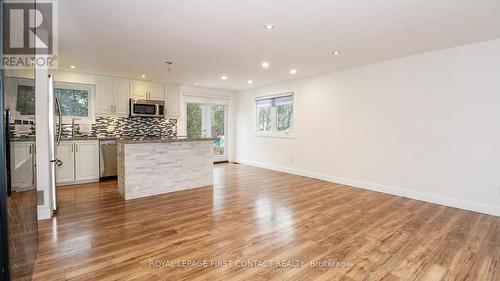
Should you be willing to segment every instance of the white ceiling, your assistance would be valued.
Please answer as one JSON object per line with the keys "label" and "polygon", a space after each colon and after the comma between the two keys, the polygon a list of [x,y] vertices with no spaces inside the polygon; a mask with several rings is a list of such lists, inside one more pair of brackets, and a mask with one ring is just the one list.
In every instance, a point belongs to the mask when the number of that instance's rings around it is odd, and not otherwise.
{"label": "white ceiling", "polygon": [[[196,81],[201,86],[224,89],[238,90],[351,67],[422,52],[450,47],[500,37],[500,0],[494,0],[252,0],[104,0],[59,0],[60,68],[69,70],[69,65],[76,65],[76,71],[102,73],[140,79],[141,74],[147,74],[147,79],[193,85]],[[169,59],[175,63],[170,74],[165,63]],[[271,67],[265,70],[261,68],[261,61],[270,61]],[[336,57],[330,53],[334,50],[341,50],[342,54]],[[263,27],[270,23],[276,25],[272,31]],[[288,72],[291,68],[299,70],[294,76]],[[229,76],[225,82],[220,79],[222,74]],[[246,82],[250,79],[254,81],[252,86]]]}

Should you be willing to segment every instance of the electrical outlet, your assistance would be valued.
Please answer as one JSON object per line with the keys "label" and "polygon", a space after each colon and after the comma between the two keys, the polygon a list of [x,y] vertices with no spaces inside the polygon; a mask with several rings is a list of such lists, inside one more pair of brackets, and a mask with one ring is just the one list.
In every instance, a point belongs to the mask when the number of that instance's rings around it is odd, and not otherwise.
{"label": "electrical outlet", "polygon": [[292,164],[293,166],[294,162],[294,158],[290,158],[290,164]]}

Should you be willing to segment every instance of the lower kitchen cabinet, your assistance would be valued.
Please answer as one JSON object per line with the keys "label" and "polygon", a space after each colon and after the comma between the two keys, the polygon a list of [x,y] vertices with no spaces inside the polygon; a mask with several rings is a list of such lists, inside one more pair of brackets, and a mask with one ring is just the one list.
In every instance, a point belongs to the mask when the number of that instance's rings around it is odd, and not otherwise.
{"label": "lower kitchen cabinet", "polygon": [[36,182],[35,155],[35,142],[13,142],[11,145],[11,186],[13,191],[22,191],[31,189],[35,186]]}
{"label": "lower kitchen cabinet", "polygon": [[57,153],[56,158],[62,161],[62,165],[56,166],[56,181],[58,184],[61,183],[74,182],[75,180],[74,146],[74,142],[61,142],[57,147]]}
{"label": "lower kitchen cabinet", "polygon": [[99,141],[88,141],[85,140],[81,141],[73,141],[61,142],[57,149],[57,158],[64,162],[59,166],[57,167],[56,174],[57,184],[70,184],[82,182],[90,182],[99,180]]}
{"label": "lower kitchen cabinet", "polygon": [[99,141],[76,141],[75,144],[75,179],[78,181],[83,181],[99,179]]}

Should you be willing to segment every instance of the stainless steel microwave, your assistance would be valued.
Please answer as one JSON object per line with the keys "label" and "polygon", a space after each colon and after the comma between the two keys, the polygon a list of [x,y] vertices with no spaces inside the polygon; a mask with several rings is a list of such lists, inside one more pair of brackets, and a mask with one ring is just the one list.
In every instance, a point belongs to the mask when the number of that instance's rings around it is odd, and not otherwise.
{"label": "stainless steel microwave", "polygon": [[158,100],[140,100],[130,99],[129,113],[130,117],[165,117],[165,102]]}

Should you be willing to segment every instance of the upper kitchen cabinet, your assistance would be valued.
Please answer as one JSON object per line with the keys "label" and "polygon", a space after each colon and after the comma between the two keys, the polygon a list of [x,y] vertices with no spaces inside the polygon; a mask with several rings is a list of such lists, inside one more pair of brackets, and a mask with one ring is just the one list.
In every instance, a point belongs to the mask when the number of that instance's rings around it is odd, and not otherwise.
{"label": "upper kitchen cabinet", "polygon": [[114,115],[124,115],[128,114],[129,94],[130,85],[129,80],[118,79],[102,78],[98,78],[96,81],[96,104],[95,106],[97,114]]}
{"label": "upper kitchen cabinet", "polygon": [[130,86],[131,90],[130,97],[136,99],[147,99],[148,93],[148,85],[146,82],[140,81],[132,81]]}
{"label": "upper kitchen cabinet", "polygon": [[129,92],[130,86],[129,80],[114,80],[114,86],[115,108],[115,113],[122,114],[128,114],[129,112]]}
{"label": "upper kitchen cabinet", "polygon": [[159,83],[150,82],[142,81],[131,81],[131,98],[135,99],[144,100],[165,100],[165,89],[163,84]]}
{"label": "upper kitchen cabinet", "polygon": [[179,86],[167,86],[166,89],[166,99],[167,117],[174,118],[176,118],[180,116],[180,95],[181,91]]}
{"label": "upper kitchen cabinet", "polygon": [[165,100],[165,89],[163,84],[157,83],[149,83],[149,98],[147,99],[154,100]]}

